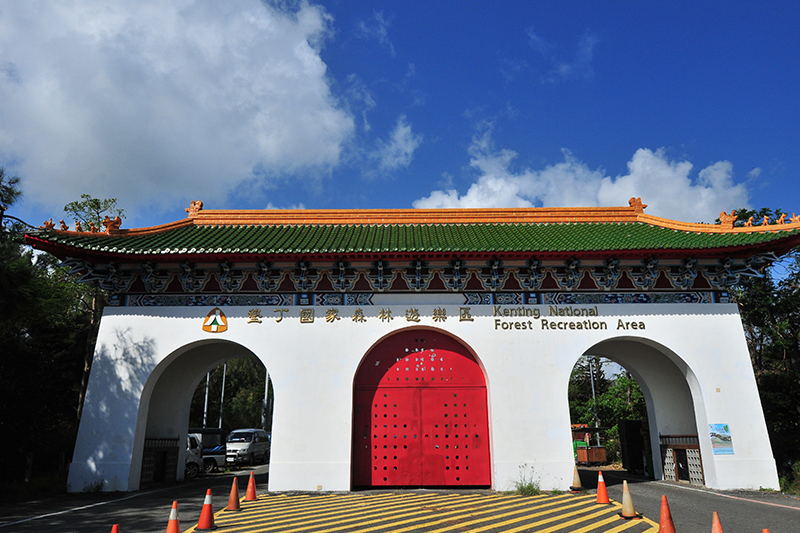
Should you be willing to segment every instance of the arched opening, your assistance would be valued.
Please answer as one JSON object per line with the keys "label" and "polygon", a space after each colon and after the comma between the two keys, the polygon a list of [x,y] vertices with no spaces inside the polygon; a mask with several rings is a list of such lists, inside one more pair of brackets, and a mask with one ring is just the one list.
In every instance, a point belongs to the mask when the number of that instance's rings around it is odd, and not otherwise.
{"label": "arched opening", "polygon": [[[210,370],[200,382],[194,392],[191,402],[189,432],[195,434],[202,445],[202,466],[206,472],[214,472],[226,467],[241,464],[255,464],[269,461],[269,440],[256,446],[249,456],[228,461],[226,455],[226,437],[236,430],[242,429],[261,428],[267,432],[267,438],[271,435],[273,392],[269,375],[261,361],[253,357],[239,357],[230,359]],[[248,450],[252,446],[237,446]]]}
{"label": "arched opening", "polygon": [[632,473],[653,476],[646,401],[638,383],[631,373],[614,361],[595,355],[583,355],[573,367],[569,384],[569,403],[573,442],[573,453],[577,465],[596,466],[621,463],[623,468]]}
{"label": "arched opening", "polygon": [[486,379],[477,358],[466,344],[443,331],[431,328],[408,328],[387,336],[370,349],[363,359],[355,376],[353,393],[352,484],[354,488],[379,487],[400,487],[491,486],[491,469]]}
{"label": "arched opening", "polygon": [[207,340],[184,346],[163,359],[151,373],[143,389],[139,406],[131,465],[131,478],[134,490],[147,487],[157,483],[183,479],[186,450],[186,442],[190,419],[191,400],[199,383],[205,379],[208,372],[228,360],[240,358],[250,358],[260,362],[256,355],[248,349],[237,343],[221,340]]}
{"label": "arched opening", "polygon": [[[702,397],[693,372],[679,356],[663,345],[644,338],[632,337],[619,337],[598,342],[582,355],[600,357],[618,364],[631,374],[640,388],[646,405],[646,427],[637,428],[635,424],[620,428],[620,439],[631,441],[627,451],[623,445],[622,453],[635,454],[641,453],[642,457],[629,457],[634,470],[642,469],[657,479],[678,480],[700,485],[705,483],[699,440],[700,429],[705,423],[702,406]],[[641,452],[635,447],[636,439],[645,436]]]}

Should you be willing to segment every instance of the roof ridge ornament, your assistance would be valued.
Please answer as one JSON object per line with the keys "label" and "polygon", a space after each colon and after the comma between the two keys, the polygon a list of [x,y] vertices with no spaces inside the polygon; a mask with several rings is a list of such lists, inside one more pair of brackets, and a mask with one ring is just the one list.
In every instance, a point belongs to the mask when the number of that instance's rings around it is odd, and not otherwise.
{"label": "roof ridge ornament", "polygon": [[719,214],[719,218],[721,227],[725,229],[733,229],[735,221],[738,219],[737,212],[734,210],[732,210],[730,215],[726,214],[724,211]]}
{"label": "roof ridge ornament", "polygon": [[188,214],[188,218],[193,218],[198,215],[203,208],[203,202],[200,200],[195,200],[190,202],[190,207],[185,209]]}
{"label": "roof ridge ornament", "polygon": [[106,227],[106,233],[111,234],[120,232],[121,220],[120,216],[118,214],[112,221],[107,214],[101,224]]}
{"label": "roof ridge ornament", "polygon": [[644,209],[649,206],[643,203],[640,197],[633,197],[629,199],[629,206],[633,208],[637,214],[644,213]]}

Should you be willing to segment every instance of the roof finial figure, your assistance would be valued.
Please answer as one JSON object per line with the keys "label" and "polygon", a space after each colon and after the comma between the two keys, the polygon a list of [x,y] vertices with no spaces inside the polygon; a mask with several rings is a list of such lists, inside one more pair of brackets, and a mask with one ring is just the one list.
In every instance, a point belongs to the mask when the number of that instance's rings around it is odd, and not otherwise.
{"label": "roof finial figure", "polygon": [[60,222],[60,229],[63,231],[67,231],[69,230],[69,226],[67,225],[63,219],[62,219],[58,222]]}
{"label": "roof finial figure", "polygon": [[636,213],[643,213],[645,208],[647,207],[647,204],[643,204],[641,197],[632,197],[629,201],[629,206],[634,208]]}
{"label": "roof finial figure", "polygon": [[776,222],[778,224],[785,224],[786,222],[786,217],[787,217],[786,213],[784,213],[780,215]]}
{"label": "roof finial figure", "polygon": [[724,211],[720,213],[719,218],[722,228],[732,229],[734,227],[734,223],[737,219],[736,212],[737,211],[733,210],[730,215],[726,214]]}
{"label": "roof finial figure", "polygon": [[765,215],[763,218],[762,225],[769,225],[770,223],[770,219],[769,215]]}
{"label": "roof finial figure", "polygon": [[121,223],[121,219],[120,216],[116,216],[113,220],[106,215],[102,223],[106,228],[106,233],[114,233],[119,231]]}
{"label": "roof finial figure", "polygon": [[188,212],[188,217],[191,218],[197,215],[203,208],[203,202],[199,200],[195,200],[190,202],[190,207],[184,210]]}
{"label": "roof finial figure", "polygon": [[54,224],[51,217],[49,220],[43,222],[43,226],[39,226],[47,230],[51,230],[54,228],[55,224],[55,222]]}

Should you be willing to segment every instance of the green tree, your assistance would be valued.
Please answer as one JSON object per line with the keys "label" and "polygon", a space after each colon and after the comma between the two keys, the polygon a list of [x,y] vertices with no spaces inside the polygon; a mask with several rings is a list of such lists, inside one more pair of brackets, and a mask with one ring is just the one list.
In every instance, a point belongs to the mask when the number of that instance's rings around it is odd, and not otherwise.
{"label": "green tree", "polygon": [[765,268],[764,277],[743,279],[735,292],[740,311],[775,459],[781,472],[788,475],[794,463],[800,463],[800,374],[800,252],[796,248],[781,262],[786,271],[785,275],[776,280]]}
{"label": "green tree", "polygon": [[[85,346],[83,370],[79,390],[76,414],[79,421],[81,417],[93,359],[95,342],[103,309],[107,303],[109,294],[95,286],[87,286],[80,290],[77,303],[89,319],[89,330],[88,341]],[[117,207],[117,198],[103,199],[95,198],[88,194],[81,194],[81,200],[71,202],[64,206],[64,211],[82,225],[82,230],[87,231],[93,226],[100,230],[104,216],[124,218],[124,209]]]}
{"label": "green tree", "polygon": [[[260,361],[254,358],[238,358],[227,361],[227,371],[225,375],[225,389],[222,421],[223,427],[227,432],[241,428],[261,427],[261,422],[266,374],[266,369]],[[222,387],[223,365],[220,365],[210,372],[207,426],[218,427]],[[206,380],[202,379],[194,393],[190,411],[190,427],[202,427],[205,396]],[[268,397],[272,398],[272,390],[270,386]]]}
{"label": "green tree", "polygon": [[[595,397],[598,397],[609,389],[610,383],[602,369],[609,363],[606,359],[594,356],[582,356],[573,369],[570,379],[568,392],[571,420],[573,424],[584,423],[593,426],[595,422],[594,413],[594,401],[592,393],[592,378],[594,378]],[[605,420],[598,409],[598,425],[602,426]]]}
{"label": "green tree", "polygon": [[[86,317],[76,305],[76,287],[45,253],[35,256],[29,248],[22,245],[22,227],[18,224],[4,224],[0,229],[0,313],[0,432],[0,456],[11,459],[0,472],[0,479],[18,481],[44,472],[53,473],[65,468],[74,443],[76,428],[74,411],[80,374],[80,364],[87,335]],[[20,197],[19,180],[0,171],[0,201],[4,210],[11,208]]]}
{"label": "green tree", "polygon": [[[780,473],[784,476],[783,481],[792,482],[792,475],[797,476],[793,483],[800,484],[800,373],[800,251],[796,248],[776,263],[762,268],[760,277],[742,277],[733,291],[738,304],[773,452]],[[742,226],[750,222],[755,226],[763,224],[765,217],[773,223],[783,215],[782,210],[763,207],[756,210],[743,208],[736,211],[737,219],[734,225]]]}
{"label": "green tree", "polygon": [[97,228],[101,228],[102,221],[106,215],[112,218],[116,217],[125,218],[123,209],[117,207],[117,198],[103,199],[97,199],[88,194],[81,194],[81,201],[73,201],[64,206],[64,211],[78,222],[80,222],[83,228],[88,231],[91,223]]}
{"label": "green tree", "polygon": [[[607,428],[601,435],[601,442],[605,445],[608,460],[613,461],[618,458],[620,450],[618,423],[620,419],[642,420],[643,426],[647,428],[647,413],[645,400],[639,385],[627,371],[623,371],[610,378],[605,375],[610,362],[606,359],[594,356],[584,356],[576,364],[571,375],[569,387],[569,399],[571,422],[575,424],[587,424],[594,427],[594,413],[596,408],[598,426]],[[595,401],[592,396],[591,368],[594,368]]]}
{"label": "green tree", "polygon": [[2,214],[21,197],[21,192],[19,188],[20,178],[16,176],[11,176],[6,173],[4,168],[0,166],[0,222],[2,219]]}

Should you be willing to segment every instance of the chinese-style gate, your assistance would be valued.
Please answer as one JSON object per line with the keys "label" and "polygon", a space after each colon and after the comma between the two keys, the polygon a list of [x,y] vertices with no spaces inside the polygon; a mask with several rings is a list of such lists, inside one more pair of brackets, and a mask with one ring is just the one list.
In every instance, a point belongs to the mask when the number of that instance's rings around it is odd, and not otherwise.
{"label": "chinese-style gate", "polygon": [[[231,357],[247,356],[261,359],[277,384],[269,490],[345,490],[356,487],[513,486],[520,465],[535,463],[543,488],[565,490],[574,468],[569,429],[569,408],[564,390],[574,359],[585,353],[607,357],[635,371],[647,393],[653,475],[666,478],[670,465],[657,436],[693,435],[704,467],[701,482],[718,489],[779,487],[743,330],[730,289],[800,244],[800,216],[740,225],[735,214],[720,213],[719,224],[687,223],[648,215],[640,198],[630,198],[628,206],[573,208],[204,211],[202,201],[192,201],[185,219],[153,227],[121,229],[118,221],[104,220],[105,232],[72,231],[49,222],[25,235],[26,243],[57,256],[72,273],[112,293],[101,321],[85,405],[69,475],[71,490],[100,486],[105,490],[139,490],[143,478],[146,441],[171,442],[176,452],[174,479],[181,480],[191,392],[209,368]],[[715,423],[737,428],[726,454],[719,454],[708,428]]]}
{"label": "chinese-style gate", "polygon": [[440,331],[428,329],[413,329],[400,332],[384,340],[370,351],[362,362],[354,383],[353,468],[353,487],[382,486],[425,487],[456,486],[491,486],[491,478],[486,385],[483,372],[475,359],[461,343]]}

